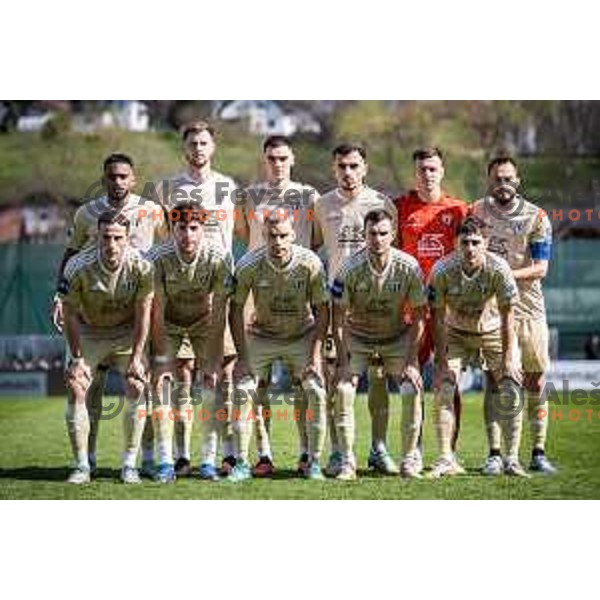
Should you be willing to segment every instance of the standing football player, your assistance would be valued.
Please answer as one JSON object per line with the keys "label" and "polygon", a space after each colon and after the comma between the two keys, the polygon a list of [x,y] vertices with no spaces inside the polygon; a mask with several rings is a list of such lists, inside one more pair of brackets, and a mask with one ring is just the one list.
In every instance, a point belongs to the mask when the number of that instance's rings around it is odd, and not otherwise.
{"label": "standing football player", "polygon": [[121,477],[123,483],[140,483],[136,462],[146,417],[144,391],[147,378],[144,350],[149,330],[153,295],[153,266],[128,244],[130,222],[122,212],[103,212],[98,219],[98,243],[71,258],[64,269],[63,288],[64,327],[70,355],[66,376],[68,394],[66,421],[76,466],[67,480],[75,485],[90,482],[90,469],[88,439],[90,424],[85,401],[89,386],[99,365],[114,366],[125,377],[127,402],[124,416],[125,434],[125,447]]}
{"label": "standing football player", "polygon": [[[415,187],[407,194],[396,199],[395,202],[398,213],[398,247],[417,259],[427,282],[435,262],[455,250],[456,229],[467,214],[467,204],[463,201],[447,194],[442,187],[445,170],[443,153],[438,147],[416,149],[413,154],[415,173]],[[430,312],[425,310],[424,330],[419,351],[419,364],[422,371],[431,358],[433,350],[433,338]],[[460,420],[460,392],[457,386],[455,401],[456,428],[453,436],[453,448],[455,450]]]}
{"label": "standing football player", "polygon": [[[154,202],[133,193],[136,182],[134,162],[127,154],[113,153],[104,160],[102,181],[107,195],[89,201],[80,207],[75,213],[64,254],[59,268],[57,293],[53,301],[52,321],[59,332],[63,329],[62,285],[64,268],[69,259],[78,253],[96,243],[98,235],[98,218],[104,211],[113,210],[125,216],[129,222],[129,244],[144,253],[154,245],[167,237],[167,228],[162,207]],[[90,467],[93,476],[96,466],[96,450],[98,430],[102,406],[102,398],[108,370],[107,365],[99,365],[94,372],[94,377],[88,389],[87,408],[89,416],[90,430],[88,446]]]}
{"label": "standing football player", "polygon": [[[519,292],[519,300],[515,307],[515,323],[523,373],[523,386],[526,394],[532,449],[530,471],[553,475],[557,470],[545,456],[545,444],[547,432],[547,402],[543,394],[545,382],[544,375],[550,365],[548,350],[549,339],[542,285],[542,280],[547,274],[552,244],[552,230],[550,221],[545,212],[519,194],[520,178],[515,160],[508,156],[500,156],[493,159],[488,166],[488,193],[486,197],[476,202],[472,209],[473,213],[485,222],[490,233],[489,250],[504,258],[510,264]],[[499,429],[494,423],[488,423],[490,454],[483,468],[483,472],[488,475],[496,475],[502,472]]]}
{"label": "standing football player", "polygon": [[[328,262],[328,277],[330,285],[345,259],[364,247],[364,218],[371,210],[384,209],[392,215],[396,225],[396,210],[392,200],[364,184],[368,172],[367,151],[361,144],[343,143],[333,150],[333,168],[338,187],[319,198],[315,206],[315,220],[314,249],[324,246]],[[372,421],[372,442],[368,462],[369,466],[384,474],[398,474],[397,466],[387,451],[386,440],[389,417],[389,397],[380,364],[373,364],[369,370],[369,409]],[[326,469],[328,475],[337,476],[341,471],[344,462],[334,420],[335,402],[332,381],[335,368],[335,356],[332,337],[328,338],[326,346],[325,376],[328,383],[327,417],[332,451]]]}
{"label": "standing football player", "polygon": [[[238,451],[236,465],[230,476],[233,481],[241,481],[252,477],[248,462],[250,430],[249,425],[255,397],[258,405],[262,404],[269,378],[269,373],[274,361],[281,360],[288,368],[295,386],[294,401],[295,411],[306,412],[304,408],[296,406],[298,395],[305,394],[308,414],[300,414],[299,418],[307,422],[309,465],[303,475],[310,479],[322,479],[320,457],[326,432],[325,405],[326,394],[323,380],[321,348],[328,324],[329,310],[329,298],[324,269],[318,256],[308,249],[294,244],[295,234],[290,220],[272,216],[265,219],[264,230],[267,245],[245,255],[239,262],[236,269],[236,285],[230,311],[231,328],[238,353],[236,372],[238,381],[237,390],[243,400],[240,406],[240,415],[234,421]],[[253,314],[247,328],[244,322],[244,306],[251,293],[253,300]]]}
{"label": "standing football player", "polygon": [[[215,128],[205,121],[195,121],[184,125],[181,135],[184,157],[187,164],[185,171],[157,183],[157,192],[162,203],[168,211],[177,206],[178,202],[190,200],[199,202],[203,210],[203,231],[207,241],[220,247],[225,252],[231,255],[234,233],[247,242],[247,234],[243,220],[239,218],[236,209],[236,185],[230,177],[220,174],[212,168],[212,159],[216,151]],[[195,372],[195,356],[188,337],[184,336],[177,352],[177,389],[176,398],[182,417],[175,425],[175,443],[177,458],[175,465],[176,474],[180,477],[191,475],[191,440],[193,424],[191,406],[192,401],[191,390]],[[220,393],[224,394],[227,411],[231,410],[232,377],[235,349],[227,326],[225,331],[224,348],[224,378]],[[228,475],[234,463],[233,441],[229,422],[219,424],[224,458],[221,467],[222,475]],[[213,481],[218,473],[215,462],[205,462],[200,466],[200,477]],[[207,455],[216,456],[217,447]],[[209,438],[214,440],[215,436],[211,434]]]}
{"label": "standing football player", "polygon": [[516,343],[514,336],[514,308],[518,298],[517,287],[508,263],[497,255],[488,251],[485,225],[473,216],[468,216],[458,229],[458,249],[436,263],[433,268],[429,290],[434,322],[435,367],[434,380],[434,418],[440,454],[429,475],[434,478],[465,473],[452,450],[451,442],[455,418],[453,403],[463,364],[482,356],[489,375],[486,383],[491,392],[484,397],[485,408],[498,422],[506,450],[503,471],[506,475],[527,476],[519,462],[519,450],[522,418],[520,402],[520,376]]}
{"label": "standing football player", "polygon": [[[263,221],[272,214],[290,218],[295,235],[294,243],[310,249],[313,241],[314,208],[315,202],[319,195],[313,187],[291,180],[292,170],[295,163],[295,157],[291,141],[286,136],[274,135],[267,138],[263,144],[263,161],[266,181],[244,188],[244,201],[242,212],[248,232],[248,251],[252,251],[265,244]],[[253,470],[255,477],[269,477],[273,475],[274,469],[269,437],[269,421],[262,418],[262,408],[269,409],[268,394],[259,408],[255,425],[258,456],[258,461]],[[300,444],[298,471],[306,474],[309,464],[307,428],[304,421],[298,420]],[[298,399],[298,408],[303,414],[307,408],[301,404],[307,399],[302,393]],[[249,317],[252,311],[251,300],[246,304],[246,316]]]}
{"label": "standing football player", "polygon": [[[366,247],[347,259],[336,276],[331,289],[333,298],[333,329],[338,359],[338,383],[336,393],[336,420],[343,459],[343,465],[336,479],[353,481],[356,477],[356,463],[354,453],[354,403],[359,376],[367,371],[375,356],[381,361],[384,373],[399,387],[402,397],[402,459],[399,472],[405,478],[419,478],[421,468],[417,448],[422,412],[422,382],[418,367],[418,347],[422,326],[422,314],[426,301],[421,271],[414,257],[392,247],[396,227],[392,215],[384,210],[376,210],[368,213],[365,218]],[[407,325],[403,317],[403,310],[407,304],[415,314],[411,325]]]}

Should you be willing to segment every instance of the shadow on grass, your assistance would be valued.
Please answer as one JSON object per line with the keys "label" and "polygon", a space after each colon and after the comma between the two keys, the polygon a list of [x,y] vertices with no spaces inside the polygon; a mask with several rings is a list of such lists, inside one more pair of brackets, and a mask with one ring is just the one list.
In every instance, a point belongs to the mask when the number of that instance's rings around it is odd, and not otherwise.
{"label": "shadow on grass", "polygon": [[[0,479],[9,479],[31,481],[65,482],[69,474],[69,469],[66,467],[50,467],[29,466],[13,469],[0,469]],[[96,480],[114,480],[119,478],[119,471],[108,468],[99,468],[94,478]]]}

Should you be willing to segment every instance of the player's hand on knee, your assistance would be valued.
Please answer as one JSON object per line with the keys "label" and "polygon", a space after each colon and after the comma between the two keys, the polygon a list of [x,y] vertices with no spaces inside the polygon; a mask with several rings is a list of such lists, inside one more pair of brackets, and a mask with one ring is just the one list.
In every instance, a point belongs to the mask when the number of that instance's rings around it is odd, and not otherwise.
{"label": "player's hand on knee", "polygon": [[316,378],[319,383],[322,387],[324,384],[324,377],[321,360],[310,360],[305,367],[302,375],[302,379],[305,380],[311,377]]}
{"label": "player's hand on knee", "polygon": [[219,375],[216,370],[211,370],[213,371],[208,371],[203,374],[203,387],[206,389],[210,389],[212,390],[216,389],[219,379]]}
{"label": "player's hand on knee", "polygon": [[419,369],[414,365],[407,365],[404,370],[402,376],[403,381],[409,382],[413,385],[416,390],[423,390],[423,383],[421,375]]}
{"label": "player's hand on knee", "polygon": [[63,304],[62,300],[59,296],[55,296],[52,301],[51,314],[52,322],[54,326],[59,333],[63,333],[64,323],[64,317]]}
{"label": "player's hand on knee", "polygon": [[129,379],[135,380],[141,383],[146,383],[146,370],[141,360],[136,357],[132,357],[128,366],[126,373],[126,377]]}
{"label": "player's hand on knee", "polygon": [[439,390],[443,383],[448,383],[456,385],[456,377],[455,372],[451,370],[447,364],[440,365],[435,365],[434,371],[434,375],[433,386],[435,390]]}
{"label": "player's hand on knee", "polygon": [[343,383],[352,382],[352,375],[349,362],[344,362],[338,364],[336,372],[335,381],[336,384]]}
{"label": "player's hand on knee", "polygon": [[238,359],[235,365],[233,374],[234,380],[239,381],[244,379],[248,377],[252,377],[253,375],[251,371],[247,362],[242,359]]}
{"label": "player's hand on knee", "polygon": [[512,360],[508,360],[503,363],[501,377],[503,379],[511,379],[516,383],[520,385],[522,378],[522,374],[518,366]]}

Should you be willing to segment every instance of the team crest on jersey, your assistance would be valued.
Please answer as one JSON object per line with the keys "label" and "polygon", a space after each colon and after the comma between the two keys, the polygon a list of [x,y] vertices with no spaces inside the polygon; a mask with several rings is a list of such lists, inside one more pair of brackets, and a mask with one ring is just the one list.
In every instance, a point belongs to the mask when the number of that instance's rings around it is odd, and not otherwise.
{"label": "team crest on jersey", "polygon": [[452,214],[448,213],[443,213],[441,216],[441,221],[445,226],[450,227],[452,224],[454,220]]}
{"label": "team crest on jersey", "polygon": [[291,279],[289,282],[290,287],[295,290],[298,291],[304,289],[305,285],[305,281],[306,280],[297,278],[295,279]]}
{"label": "team crest on jersey", "polygon": [[524,231],[526,224],[524,221],[516,221],[511,223],[511,228],[513,232],[513,234],[518,235],[522,233]]}
{"label": "team crest on jersey", "polygon": [[392,293],[399,293],[402,289],[402,284],[399,282],[389,282],[385,284],[384,289]]}

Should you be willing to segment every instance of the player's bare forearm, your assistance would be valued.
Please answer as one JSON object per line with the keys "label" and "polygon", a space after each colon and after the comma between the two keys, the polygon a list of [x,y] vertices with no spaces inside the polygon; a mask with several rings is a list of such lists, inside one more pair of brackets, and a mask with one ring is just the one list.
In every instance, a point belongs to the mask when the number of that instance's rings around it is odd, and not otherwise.
{"label": "player's bare forearm", "polygon": [[542,279],[546,277],[548,269],[548,260],[534,260],[532,265],[518,269],[512,271],[513,275],[516,280],[535,279]]}
{"label": "player's bare forearm", "polygon": [[229,321],[231,333],[238,356],[239,360],[247,363],[248,357],[247,343],[244,325],[244,306],[231,301],[229,316]]}
{"label": "player's bare forearm", "polygon": [[64,304],[64,329],[65,337],[72,357],[78,357],[82,356],[81,338],[79,317],[77,311],[68,304]]}
{"label": "player's bare forearm", "polygon": [[247,246],[249,245],[250,235],[250,231],[248,221],[246,215],[246,209],[243,205],[240,211],[236,211],[236,216],[234,220],[234,236],[240,241]]}
{"label": "player's bare forearm", "polygon": [[62,280],[63,276],[64,269],[69,259],[78,253],[78,250],[70,248],[66,248],[60,263],[57,275],[57,283],[56,285],[57,289],[60,289],[60,284]]}
{"label": "player's bare forearm", "polygon": [[417,364],[418,360],[418,352],[422,335],[423,335],[424,323],[424,307],[413,308],[414,314],[414,319],[407,332],[407,345],[408,347],[406,364]]}
{"label": "player's bare forearm", "polygon": [[144,350],[149,333],[151,320],[152,308],[154,294],[150,294],[136,303],[135,310],[134,326],[132,348],[132,360],[140,361],[143,356]]}

